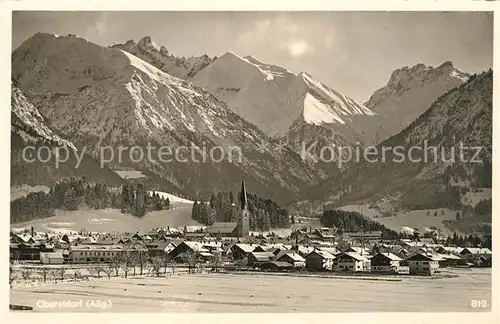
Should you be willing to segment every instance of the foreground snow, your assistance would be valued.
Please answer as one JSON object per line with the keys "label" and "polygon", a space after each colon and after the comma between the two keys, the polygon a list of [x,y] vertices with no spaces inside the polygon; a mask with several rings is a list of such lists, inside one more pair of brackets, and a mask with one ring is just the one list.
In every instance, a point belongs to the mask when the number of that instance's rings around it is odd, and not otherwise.
{"label": "foreground snow", "polygon": [[[168,276],[168,278],[155,278],[147,277],[109,280],[105,279],[90,282],[63,283],[49,286],[16,288],[10,292],[11,302],[15,304],[34,305],[41,298],[48,300],[81,300],[94,299],[110,301],[108,309],[89,308],[67,309],[35,309],[46,312],[90,312],[94,311],[121,312],[235,312],[340,312],[411,311],[416,312],[479,311],[468,307],[471,299],[485,299],[491,305],[491,271],[480,269],[456,278],[448,278],[436,280],[426,279],[405,282],[340,280],[325,278],[317,278],[274,276],[262,274],[241,275],[221,274]],[[342,291],[341,295],[331,291]]]}
{"label": "foreground snow", "polygon": [[[171,202],[178,203],[193,204],[193,202],[192,200],[184,199],[169,193],[158,191],[154,191],[157,193],[163,198],[166,199],[167,197],[170,201]],[[152,191],[147,192],[151,195],[153,191]]]}

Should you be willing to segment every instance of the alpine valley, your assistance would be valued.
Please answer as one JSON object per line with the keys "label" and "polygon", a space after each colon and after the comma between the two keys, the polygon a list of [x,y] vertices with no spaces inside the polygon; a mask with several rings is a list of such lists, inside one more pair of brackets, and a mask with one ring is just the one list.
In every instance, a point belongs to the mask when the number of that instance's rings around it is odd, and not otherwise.
{"label": "alpine valley", "polygon": [[[435,67],[419,64],[394,70],[386,85],[379,89],[363,104],[330,87],[306,72],[293,72],[277,65],[262,62],[253,56],[241,56],[230,51],[219,56],[177,57],[149,37],[103,47],[74,35],[61,36],[37,33],[12,52],[12,113],[11,117],[12,185],[52,185],[57,180],[70,176],[82,176],[91,181],[103,181],[116,187],[135,180],[121,178],[119,170],[132,170],[145,176],[140,180],[152,189],[181,195],[192,200],[207,200],[213,192],[237,190],[243,178],[248,191],[277,202],[297,217],[320,216],[325,207],[366,210],[366,215],[383,221],[398,214],[421,210],[447,209],[462,216],[445,223],[446,228],[463,232],[488,232],[492,214],[477,213],[469,196],[476,190],[491,190],[492,140],[492,71],[470,74],[460,71],[449,61]],[[312,153],[318,154],[321,147],[364,147],[375,144],[377,148],[400,146],[407,149],[425,142],[450,152],[455,143],[483,147],[479,157],[481,163],[433,161],[429,163],[395,163],[390,155],[386,162],[345,163],[340,169],[335,163],[319,163],[303,158],[303,147],[318,143]],[[173,148],[192,146],[208,148],[221,147],[226,157],[221,162],[192,160],[161,162],[154,159],[133,159],[126,153],[121,160],[110,159],[101,167],[103,147],[117,153],[120,146],[141,148],[167,146]],[[26,165],[19,156],[26,145],[48,145],[52,147],[66,147],[83,155],[81,167],[74,170],[75,157],[58,169],[42,163]],[[234,147],[241,148],[241,156],[235,152]]]}

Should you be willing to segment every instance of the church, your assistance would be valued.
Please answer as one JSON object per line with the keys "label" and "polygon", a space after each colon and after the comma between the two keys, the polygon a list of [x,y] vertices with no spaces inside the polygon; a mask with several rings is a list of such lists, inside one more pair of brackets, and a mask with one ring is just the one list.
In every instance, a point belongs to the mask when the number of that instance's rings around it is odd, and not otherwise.
{"label": "church", "polygon": [[212,225],[207,227],[206,231],[211,234],[215,236],[222,237],[238,237],[240,238],[249,236],[249,219],[248,202],[246,192],[245,183],[243,179],[241,186],[239,201],[240,209],[237,219],[237,222],[217,222]]}

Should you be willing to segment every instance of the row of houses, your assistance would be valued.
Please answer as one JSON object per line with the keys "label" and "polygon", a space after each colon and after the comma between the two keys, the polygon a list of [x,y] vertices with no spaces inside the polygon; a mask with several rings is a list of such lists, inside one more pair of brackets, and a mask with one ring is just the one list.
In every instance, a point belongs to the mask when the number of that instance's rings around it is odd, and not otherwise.
{"label": "row of houses", "polygon": [[290,244],[290,240],[280,243],[268,243],[270,240],[259,240],[255,243],[255,238],[218,240],[209,233],[197,230],[179,235],[180,231],[167,228],[144,234],[135,233],[118,236],[102,235],[95,233],[91,236],[74,235],[50,236],[45,233],[15,234],[11,232],[11,259],[24,260],[39,260],[44,263],[92,263],[109,262],[125,252],[138,251],[145,253],[151,258],[158,256],[165,257],[182,262],[185,254],[196,254],[201,261],[208,261],[217,254],[235,263],[252,266],[257,265],[271,269],[292,268],[305,268],[312,271],[347,271],[398,272],[400,266],[408,266],[411,273],[435,271],[437,262],[438,267],[471,264],[479,266],[491,266],[491,250],[483,248],[470,248],[450,247],[422,241],[401,240],[371,244],[370,248],[354,246],[341,250],[336,242],[327,241],[333,234],[324,229],[320,229],[307,234],[316,235],[322,233],[320,240],[309,243],[298,244],[299,238],[295,237],[295,244]]}
{"label": "row of houses", "polygon": [[[294,252],[285,252],[284,254],[276,256],[266,252],[253,252],[248,255],[248,263],[249,266],[262,268],[263,264],[267,269],[278,270],[284,270],[296,268],[304,268],[310,271],[362,272],[393,274],[397,274],[401,272],[403,263],[407,263],[409,274],[416,275],[432,275],[441,267],[448,267],[447,259],[436,255],[418,253],[405,260],[391,253],[379,253],[373,256],[369,255],[360,255],[358,252],[348,251],[333,255],[328,252],[319,250],[315,250],[304,257]],[[275,267],[268,267],[270,263],[275,263]],[[461,259],[455,256],[453,259]]]}

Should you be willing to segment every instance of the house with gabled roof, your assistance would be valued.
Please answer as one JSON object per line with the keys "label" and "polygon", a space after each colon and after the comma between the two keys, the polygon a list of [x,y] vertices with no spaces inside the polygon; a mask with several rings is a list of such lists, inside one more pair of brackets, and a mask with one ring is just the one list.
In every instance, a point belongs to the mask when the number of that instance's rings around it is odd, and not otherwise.
{"label": "house with gabled roof", "polygon": [[305,255],[306,265],[307,269],[311,271],[325,271],[325,270],[329,271],[333,269],[333,267],[335,256],[332,254],[326,251],[315,249],[306,256]]}
{"label": "house with gabled roof", "polygon": [[335,262],[336,270],[341,271],[355,272],[368,271],[370,270],[370,260],[366,258],[366,256],[361,255],[355,252],[344,252],[335,256]]}
{"label": "house with gabled roof", "polygon": [[188,232],[183,235],[186,240],[191,241],[205,242],[206,241],[212,241],[216,240],[215,236],[210,233],[202,232]]}
{"label": "house with gabled roof", "polygon": [[256,245],[250,244],[240,243],[238,243],[233,245],[230,249],[230,253],[232,256],[234,260],[243,260],[247,258],[250,253],[254,251]]}
{"label": "house with gabled roof", "polygon": [[320,247],[322,246],[316,248],[316,250],[318,250],[322,251],[327,252],[334,256],[339,253],[338,249],[335,247]]}
{"label": "house with gabled roof", "polygon": [[168,254],[171,259],[184,259],[186,255],[194,253],[194,254],[201,255],[200,253],[203,253],[203,257],[208,257],[210,253],[211,254],[209,250],[203,246],[203,244],[199,242],[189,241],[183,241],[172,250]]}
{"label": "house with gabled roof", "polygon": [[466,247],[462,251],[461,250],[459,254],[463,256],[470,255],[491,255],[492,253],[492,251],[490,249],[486,248],[482,248]]}
{"label": "house with gabled roof", "polygon": [[442,254],[452,254],[459,255],[461,251],[465,249],[461,247],[447,246],[442,246],[436,249],[436,251],[437,253]]}
{"label": "house with gabled roof", "polygon": [[400,263],[402,259],[396,255],[390,252],[384,253],[379,253],[370,258],[371,272],[384,273],[398,273],[400,268]]}
{"label": "house with gabled roof", "polygon": [[439,268],[439,261],[442,259],[436,255],[430,254],[417,253],[406,260],[408,264],[409,268],[409,273],[412,275],[433,275]]}
{"label": "house with gabled roof", "polygon": [[366,248],[354,246],[350,246],[345,252],[353,252],[357,253],[361,255],[365,255],[365,256],[370,254],[370,253],[369,249],[365,247]]}
{"label": "house with gabled roof", "polygon": [[292,264],[294,268],[300,268],[305,267],[305,259],[297,253],[293,251],[288,251],[280,253],[280,255],[276,256],[276,261],[282,262],[286,262]]}
{"label": "house with gabled roof", "polygon": [[266,262],[275,260],[275,255],[269,252],[252,252],[248,254],[248,262],[247,262],[249,266],[253,266]]}
{"label": "house with gabled roof", "polygon": [[211,234],[215,237],[237,237],[237,225],[239,225],[235,222],[216,222],[206,228],[206,231]]}
{"label": "house with gabled roof", "polygon": [[304,257],[306,256],[314,250],[314,247],[312,246],[308,246],[300,245],[301,244],[292,246],[291,250],[296,251],[300,256]]}

